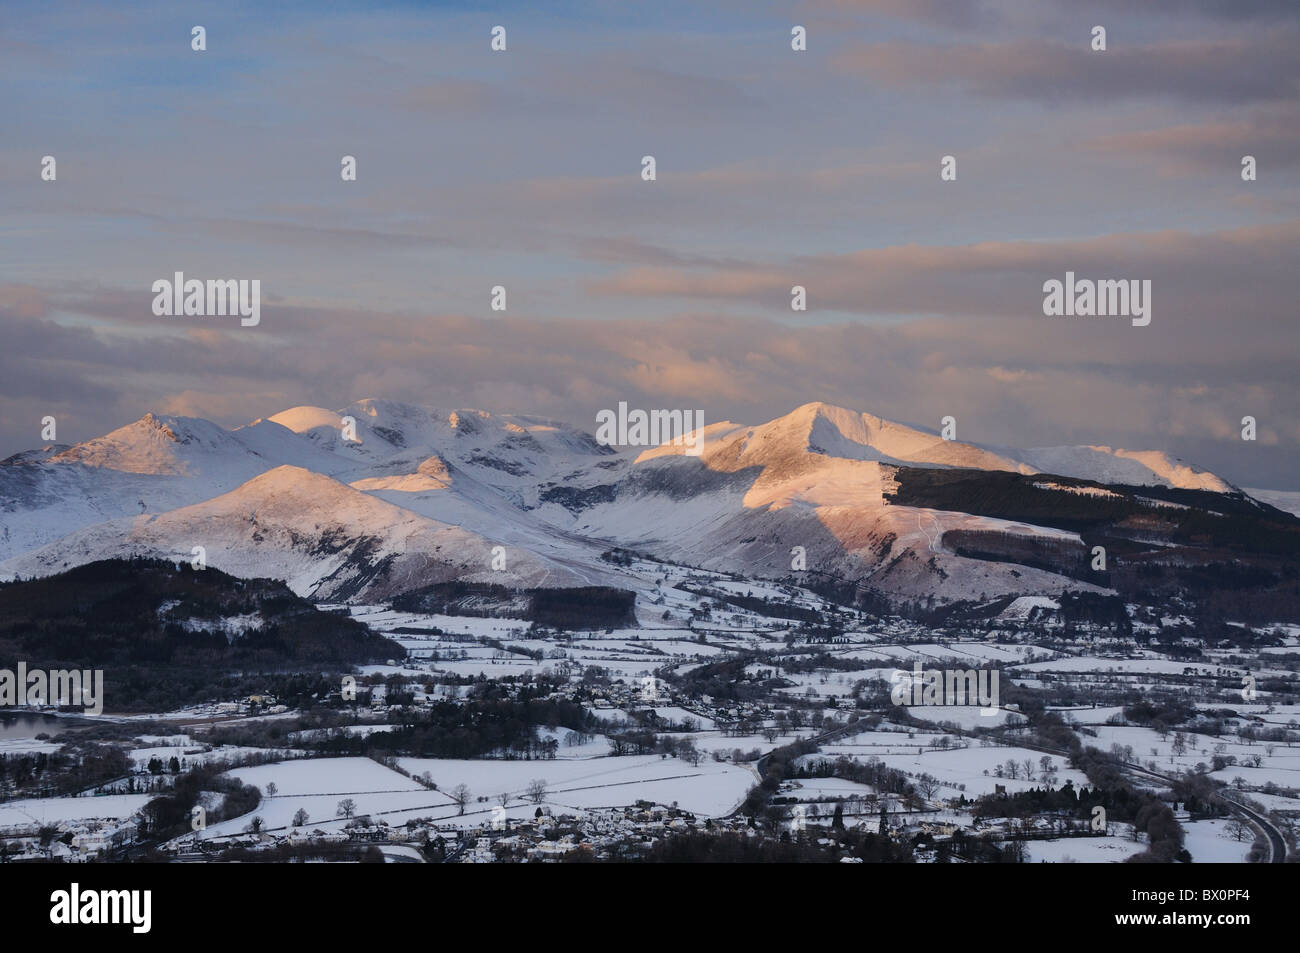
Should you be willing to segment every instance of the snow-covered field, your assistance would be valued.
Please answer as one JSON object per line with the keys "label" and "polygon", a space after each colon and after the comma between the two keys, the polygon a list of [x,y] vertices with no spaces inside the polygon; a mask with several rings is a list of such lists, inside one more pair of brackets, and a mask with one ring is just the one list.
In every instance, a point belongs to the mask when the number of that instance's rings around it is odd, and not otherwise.
{"label": "snow-covered field", "polygon": [[[501,795],[507,795],[506,813],[511,818],[531,818],[537,806],[525,797],[531,781],[544,780],[547,790],[541,804],[557,812],[631,805],[640,800],[671,804],[704,816],[718,816],[734,809],[757,779],[747,768],[701,760],[699,766],[651,755],[539,761],[451,760],[401,758],[399,764],[413,775],[430,774],[438,790],[428,790],[416,781],[366,758],[335,758],[292,761],[235,770],[228,773],[263,790],[263,801],[253,813],[210,826],[202,837],[219,838],[243,832],[254,816],[262,818],[264,829],[288,827],[299,809],[308,811],[307,829],[339,830],[347,821],[338,812],[340,801],[352,799],[356,814],[397,826],[412,818],[428,817],[447,825],[478,825],[491,815]],[[472,793],[462,816],[450,792],[463,783]],[[276,796],[266,797],[266,784],[276,783]]]}
{"label": "snow-covered field", "polygon": [[[745,759],[862,717],[857,735],[841,736],[804,759],[877,759],[915,779],[926,773],[939,781],[910,826],[941,820],[970,827],[971,813],[943,801],[1089,782],[1059,757],[978,737],[986,729],[1015,727],[1023,715],[1003,709],[983,715],[977,705],[909,707],[907,716],[878,701],[880,685],[920,664],[926,670],[990,668],[1060,705],[1096,697],[1105,706],[1058,709],[1082,742],[1171,774],[1212,764],[1215,757],[1237,759],[1211,775],[1281,812],[1300,802],[1257,790],[1267,784],[1300,788],[1300,745],[1252,743],[1236,733],[1296,730],[1300,706],[1237,704],[1221,738],[1186,733],[1176,752],[1173,734],[1109,723],[1123,714],[1119,701],[1160,697],[1149,686],[1185,690],[1188,700],[1223,710],[1229,684],[1245,670],[1294,685],[1300,627],[1284,626],[1281,646],[1252,653],[1226,642],[1160,653],[1144,636],[1191,621],[1173,604],[1132,619],[1143,639],[1108,638],[1106,631],[1062,631],[1061,577],[989,561],[964,561],[943,548],[945,529],[994,529],[1044,539],[1079,541],[1077,534],[960,513],[919,509],[886,502],[889,466],[898,462],[1014,469],[1029,459],[1060,469],[1214,489],[1217,478],[1162,457],[1100,448],[1053,448],[1004,458],[1001,452],[936,440],[931,435],[818,403],[756,428],[720,423],[709,434],[701,462],[678,461],[665,450],[598,452],[573,429],[530,420],[467,412],[442,416],[382,400],[354,404],[362,435],[356,442],[339,442],[336,412],[302,406],[236,431],[185,418],[149,418],[70,450],[78,466],[117,472],[86,500],[69,461],[39,465],[49,499],[66,498],[63,514],[33,497],[11,523],[20,542],[0,547],[25,573],[54,567],[73,544],[78,558],[189,539],[195,526],[207,526],[213,566],[284,577],[296,591],[377,603],[326,605],[387,634],[409,651],[393,664],[372,664],[361,675],[402,678],[415,697],[416,713],[386,710],[379,689],[372,710],[342,716],[357,723],[339,729],[294,729],[327,723],[301,711],[218,719],[214,705],[171,714],[178,733],[113,737],[138,769],[174,758],[184,766],[262,750],[283,760],[227,773],[263,792],[254,812],[210,826],[204,838],[224,838],[244,832],[259,817],[263,831],[284,831],[300,810],[308,815],[305,830],[340,831],[340,801],[354,802],[354,814],[395,825],[430,817],[438,826],[478,828],[500,811],[527,820],[538,810],[579,814],[651,801],[707,817],[731,814],[758,779]],[[559,743],[554,760],[400,758],[398,771],[366,758],[304,758],[311,751],[209,747],[202,723],[250,729],[229,738],[258,743],[257,722],[279,717],[290,722],[274,742],[309,747],[332,731],[360,740],[386,730],[380,719],[416,718],[429,697],[466,701],[496,691],[495,698],[525,697],[541,684],[602,721],[578,745],[567,728],[537,728],[536,735]],[[457,577],[510,584],[614,585],[634,591],[638,626],[554,633],[520,620],[394,611],[388,590],[357,589],[332,573],[353,570],[346,551],[321,558],[313,531],[327,539],[375,538],[378,556],[422,572],[432,551],[457,569]],[[750,577],[753,564],[788,578],[784,519],[806,519],[831,540],[831,551],[808,556],[875,559],[862,541],[890,537],[894,554],[922,555],[942,571],[917,578],[919,598],[937,589],[994,607],[972,622],[882,618],[828,602],[808,589]],[[696,722],[690,734],[673,731],[646,747],[691,740],[704,757],[610,756],[611,740],[640,719],[648,704],[636,689],[643,676],[656,675],[665,692],[648,699],[661,723]],[[0,803],[0,823],[130,816],[155,794]],[[568,508],[538,491],[560,485],[583,492],[635,473],[683,478],[702,465],[724,478],[696,493],[591,494],[596,504]],[[1119,835],[1027,844],[1032,861],[1119,862],[1145,846]],[[1222,821],[1188,824],[1188,846],[1197,860],[1241,860],[1250,845],[1222,837]],[[806,803],[873,794],[866,785],[835,778],[788,780],[780,795]],[[727,600],[769,600],[820,615],[818,629]],[[0,754],[48,753],[58,744],[30,736],[0,738]],[[510,571],[498,579],[485,569],[491,542],[509,550]],[[607,549],[645,546],[666,558],[680,557],[681,566]],[[1046,483],[1061,495],[1115,496],[1111,491]],[[135,509],[146,484],[157,484],[146,511]],[[687,678],[703,665],[729,680]],[[471,792],[462,810],[450,793],[463,784]],[[144,468],[126,474],[112,468],[127,457]],[[334,704],[321,696],[293,701],[306,707]],[[409,848],[385,848],[394,857],[421,859]],[[228,631],[258,620],[230,616]],[[251,512],[259,522],[256,540],[247,532]],[[752,465],[755,480],[731,478]]]}
{"label": "snow-covered field", "polygon": [[1191,855],[1194,863],[1241,863],[1251,848],[1253,836],[1241,841],[1234,840],[1226,836],[1224,832],[1229,821],[1216,819],[1186,822],[1182,824],[1185,834],[1184,845]]}
{"label": "snow-covered field", "polygon": [[873,793],[870,786],[849,780],[833,778],[811,778],[788,781],[781,786],[782,796],[795,796],[801,801],[810,801],[825,798],[843,799],[858,796],[863,796]]}
{"label": "snow-covered field", "polygon": [[1126,825],[1117,825],[1115,835],[1103,838],[1065,838],[1049,841],[1029,841],[1025,843],[1027,862],[1034,863],[1119,863],[1146,849],[1146,844],[1134,841],[1129,837],[1122,835]]}
{"label": "snow-covered field", "polygon": [[994,708],[987,713],[978,706],[931,706],[908,706],[907,711],[913,716],[923,721],[955,724],[964,729],[1000,727],[1007,724],[1023,723],[1024,719],[1020,714],[1001,708]]}
{"label": "snow-covered field", "polygon": [[539,778],[547,783],[545,803],[557,808],[581,809],[630,805],[641,799],[671,805],[705,816],[718,816],[734,809],[758,778],[747,768],[703,759],[697,767],[681,760],[646,754],[641,756],[592,758],[585,760],[522,761],[473,761],[401,758],[401,767],[417,775],[428,770],[442,792],[464,783],[476,797],[485,795],[494,804],[502,793],[515,799],[523,797],[530,782]]}
{"label": "snow-covered field", "polygon": [[155,795],[133,794],[122,794],[91,797],[73,797],[25,799],[0,803],[0,827],[35,823],[43,825],[66,821],[90,819],[122,819],[130,816],[141,809]]}
{"label": "snow-covered field", "polygon": [[[367,758],[356,757],[300,760],[235,769],[227,774],[262,790],[262,801],[254,812],[210,826],[202,836],[210,838],[242,833],[254,816],[262,818],[265,829],[288,828],[299,808],[309,814],[308,828],[339,829],[347,820],[338,813],[340,802],[349,799],[355,803],[355,816],[387,817],[395,812],[422,811],[427,814],[446,812],[452,801],[446,794],[426,789],[418,783]],[[267,785],[274,782],[278,792],[272,797],[266,795]]]}
{"label": "snow-covered field", "polygon": [[[1039,773],[1043,753],[1021,748],[996,746],[946,750],[923,748],[896,743],[892,746],[878,750],[853,745],[825,744],[820,754],[806,756],[802,761],[842,755],[859,760],[877,758],[888,766],[913,775],[927,773],[936,778],[941,786],[936,798],[951,798],[963,793],[968,799],[994,793],[997,785],[1003,786],[1009,793],[1043,786]],[[1068,767],[1064,759],[1056,756],[1046,756],[1058,770],[1054,782],[1056,786],[1072,781],[1076,789],[1088,783],[1083,774]],[[1015,760],[1020,772],[1024,761],[1029,760],[1033,764],[1034,780],[1027,780],[1022,772],[1018,778],[997,777],[997,768],[1008,760]],[[859,735],[857,740],[870,739],[871,735]]]}

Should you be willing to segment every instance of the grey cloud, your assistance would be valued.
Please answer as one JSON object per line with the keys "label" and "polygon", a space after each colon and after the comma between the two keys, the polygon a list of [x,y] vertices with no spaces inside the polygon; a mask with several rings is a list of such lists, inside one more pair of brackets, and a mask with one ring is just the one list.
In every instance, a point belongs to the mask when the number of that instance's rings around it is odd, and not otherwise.
{"label": "grey cloud", "polygon": [[840,70],[896,86],[955,84],[981,96],[1032,100],[1046,103],[1087,102],[1103,105],[1122,99],[1157,97],[1189,102],[1238,103],[1276,102],[1295,98],[1300,80],[1300,58],[1295,55],[1300,33],[1294,29],[1275,29],[1257,37],[1165,42],[1140,46],[1126,45],[1112,33],[1105,53],[1089,50],[1089,33],[1083,31],[1075,44],[1039,39],[1022,39],[1001,43],[942,45],[896,42],[854,46],[839,54],[835,63]]}
{"label": "grey cloud", "polygon": [[1300,104],[1288,103],[1274,107],[1262,107],[1251,111],[1245,116],[1231,115],[1176,125],[1136,129],[1097,136],[1087,143],[1087,148],[1100,153],[1123,153],[1157,157],[1174,168],[1232,174],[1239,171],[1241,156],[1251,154],[1268,170],[1300,167]]}
{"label": "grey cloud", "polygon": [[[1043,317],[977,322],[954,316],[891,326],[835,325],[795,328],[757,316],[698,312],[660,320],[474,320],[458,315],[369,313],[350,309],[285,307],[276,338],[256,335],[258,329],[161,337],[133,336],[130,346],[106,347],[86,328],[45,330],[63,337],[57,348],[29,348],[30,381],[47,380],[47,394],[60,395],[59,380],[112,380],[119,400],[87,403],[108,395],[90,390],[67,398],[85,420],[75,438],[94,436],[153,409],[207,415],[233,426],[301,402],[340,407],[361,396],[381,396],[428,404],[538,413],[589,425],[597,410],[623,398],[647,406],[701,406],[710,420],[761,421],[811,399],[824,399],[927,426],[957,408],[965,439],[1023,445],[1082,441],[1174,450],[1196,440],[1205,454],[1195,462],[1221,468],[1230,480],[1264,472],[1300,482],[1297,463],[1254,468],[1224,430],[1242,413],[1256,414],[1274,439],[1299,439],[1300,403],[1284,353],[1295,353],[1294,333],[1261,334],[1259,327],[1225,322],[1219,337],[1180,340],[1176,328],[1154,336],[1126,326],[1054,323]],[[26,420],[11,420],[0,435],[9,452],[34,444]],[[112,299],[96,309],[102,314],[117,305]]]}

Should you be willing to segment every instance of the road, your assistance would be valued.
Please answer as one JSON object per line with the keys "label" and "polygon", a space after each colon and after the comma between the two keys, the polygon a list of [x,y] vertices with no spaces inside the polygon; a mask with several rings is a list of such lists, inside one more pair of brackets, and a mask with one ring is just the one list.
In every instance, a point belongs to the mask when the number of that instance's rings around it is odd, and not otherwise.
{"label": "road", "polygon": [[[1279,829],[1264,815],[1225,796],[1215,794],[1213,799],[1244,819],[1254,828],[1264,836],[1270,847],[1270,863],[1285,863],[1287,851],[1286,843]],[[1129,772],[1151,778],[1170,785],[1174,784],[1177,779],[1129,762],[1121,762],[1123,769]],[[1062,749],[1057,749],[1025,742],[1017,738],[1015,746],[1036,750],[1068,758],[1070,753]]]}

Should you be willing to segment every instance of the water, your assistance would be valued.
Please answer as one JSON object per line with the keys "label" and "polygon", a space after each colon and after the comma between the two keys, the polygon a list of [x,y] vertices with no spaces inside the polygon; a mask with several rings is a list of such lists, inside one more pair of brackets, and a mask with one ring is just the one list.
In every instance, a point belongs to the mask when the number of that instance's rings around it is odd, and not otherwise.
{"label": "water", "polygon": [[57,734],[68,722],[48,714],[28,713],[0,712],[0,739],[29,739],[40,733]]}

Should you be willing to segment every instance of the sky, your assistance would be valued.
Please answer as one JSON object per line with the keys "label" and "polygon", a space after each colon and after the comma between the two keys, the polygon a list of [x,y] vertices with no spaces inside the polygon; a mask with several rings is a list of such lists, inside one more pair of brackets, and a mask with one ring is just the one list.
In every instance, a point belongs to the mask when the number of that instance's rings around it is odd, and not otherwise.
{"label": "sky", "polygon": [[[933,429],[953,415],[959,440],[1018,447],[1088,444],[1169,451],[1243,486],[1300,491],[1300,307],[1300,5],[1291,0],[861,0],[530,3],[6,3],[0,21],[0,457],[41,445],[42,418],[55,416],[60,444],[92,438],[155,411],[238,425],[304,403],[338,409],[365,397],[555,417],[594,431],[596,411],[617,406],[701,409],[706,420],[758,424],[816,399]],[[262,321],[252,328],[229,316],[155,316],[152,284],[179,271],[189,278],[260,279]],[[1079,278],[1151,280],[1151,321],[1043,314],[1044,281]],[[791,311],[791,286],[807,288],[807,311]],[[356,181],[340,177],[342,156],[356,157]],[[492,287],[506,288],[506,311],[490,309]],[[956,180],[940,180],[942,157],[956,158]],[[1242,181],[1242,156],[1255,156],[1257,179]],[[193,26],[205,27],[207,50],[190,49]],[[807,50],[791,50],[793,26],[806,28]],[[1256,418],[1257,440],[1240,439],[1244,416]],[[489,48],[496,25],[506,28],[506,51]],[[42,157],[55,156],[56,180],[42,180]],[[1106,50],[1091,50],[1095,25],[1106,27]],[[656,157],[656,180],[641,178],[645,155]]]}

